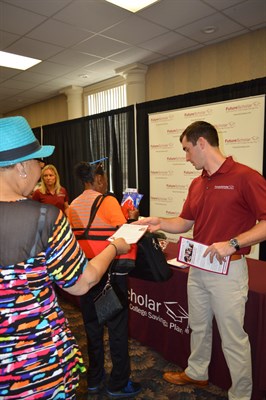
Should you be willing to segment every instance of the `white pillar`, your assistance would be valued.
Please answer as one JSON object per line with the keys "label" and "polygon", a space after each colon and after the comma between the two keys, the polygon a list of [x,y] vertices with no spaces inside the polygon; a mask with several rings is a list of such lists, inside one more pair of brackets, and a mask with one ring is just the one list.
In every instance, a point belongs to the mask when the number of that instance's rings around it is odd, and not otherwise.
{"label": "white pillar", "polygon": [[145,102],[145,77],[148,67],[142,64],[136,63],[123,67],[117,68],[115,71],[116,73],[121,75],[125,78],[126,82],[127,92],[127,105],[130,105],[138,103]]}
{"label": "white pillar", "polygon": [[74,86],[72,85],[70,86],[65,88],[60,91],[60,93],[67,95],[68,115],[68,120],[72,119],[79,118],[83,116],[83,88],[78,86]]}

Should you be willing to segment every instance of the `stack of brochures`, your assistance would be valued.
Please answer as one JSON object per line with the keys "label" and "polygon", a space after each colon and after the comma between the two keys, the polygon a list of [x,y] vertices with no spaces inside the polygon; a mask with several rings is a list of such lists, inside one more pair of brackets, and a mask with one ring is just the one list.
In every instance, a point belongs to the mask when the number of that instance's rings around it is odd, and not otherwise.
{"label": "stack of brochures", "polygon": [[188,268],[189,266],[185,264],[178,261],[176,260],[178,259],[174,258],[166,261],[168,262],[167,263],[172,266],[180,268]]}

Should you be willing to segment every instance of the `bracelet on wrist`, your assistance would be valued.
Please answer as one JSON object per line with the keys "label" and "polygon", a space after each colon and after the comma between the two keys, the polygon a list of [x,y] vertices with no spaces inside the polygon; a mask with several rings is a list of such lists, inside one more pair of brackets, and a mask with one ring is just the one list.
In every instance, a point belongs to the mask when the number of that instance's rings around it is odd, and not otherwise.
{"label": "bracelet on wrist", "polygon": [[138,220],[139,219],[130,218],[128,219],[127,220],[128,225],[129,224]]}
{"label": "bracelet on wrist", "polygon": [[113,243],[108,244],[112,246],[116,249],[115,250],[116,254],[114,255],[117,256],[118,255],[118,251],[117,246]]}

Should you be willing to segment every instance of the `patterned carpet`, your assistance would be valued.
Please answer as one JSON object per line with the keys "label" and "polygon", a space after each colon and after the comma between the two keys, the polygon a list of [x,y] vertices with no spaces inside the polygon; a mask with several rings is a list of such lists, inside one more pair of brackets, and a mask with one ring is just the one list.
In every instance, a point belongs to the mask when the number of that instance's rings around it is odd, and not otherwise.
{"label": "patterned carpet", "polygon": [[[223,400],[228,398],[226,392],[211,384],[204,388],[197,388],[194,386],[188,386],[178,387],[172,384],[166,382],[162,379],[162,375],[165,371],[174,370],[181,370],[178,366],[170,363],[161,357],[158,353],[134,340],[130,338],[129,345],[131,361],[132,379],[142,384],[142,390],[140,394],[134,398],[138,400]],[[84,358],[87,364],[86,341],[82,318],[78,307],[72,304],[68,301],[59,296],[59,301],[69,322],[72,331],[81,349]],[[104,400],[108,399],[103,389],[98,395],[87,395],[86,380],[86,376],[81,376],[80,385],[77,392],[77,400]],[[111,362],[108,347],[108,336],[106,332],[105,338],[106,352],[105,366],[107,374],[111,369]]]}

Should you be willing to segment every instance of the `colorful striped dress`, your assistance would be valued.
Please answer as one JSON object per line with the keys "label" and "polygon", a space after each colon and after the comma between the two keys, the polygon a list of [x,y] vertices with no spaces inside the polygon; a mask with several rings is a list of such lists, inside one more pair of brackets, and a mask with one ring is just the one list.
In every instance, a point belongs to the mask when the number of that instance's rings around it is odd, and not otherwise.
{"label": "colorful striped dress", "polygon": [[[82,356],[75,340],[70,330],[63,312],[58,304],[54,289],[54,283],[64,288],[73,286],[81,275],[87,262],[75,239],[68,223],[62,212],[50,205],[42,205],[31,200],[26,200],[17,202],[0,202],[0,309],[0,400],[75,399],[75,390],[78,384],[80,373],[85,371]],[[45,225],[40,235],[35,256],[24,258],[25,261],[18,262],[18,257],[29,256],[31,248],[30,242],[36,238],[37,224],[41,206],[46,208]]]}

